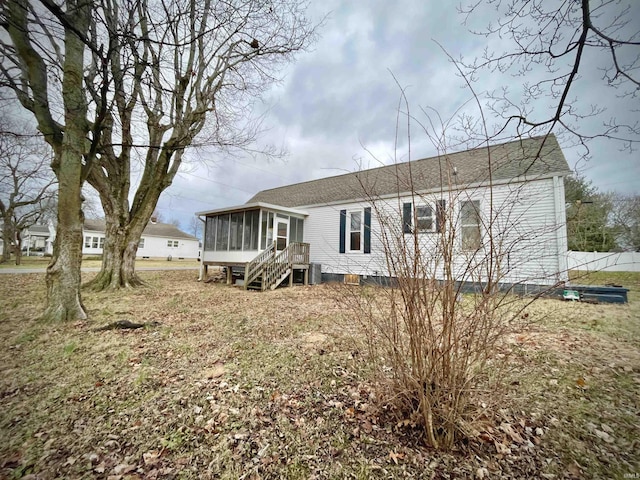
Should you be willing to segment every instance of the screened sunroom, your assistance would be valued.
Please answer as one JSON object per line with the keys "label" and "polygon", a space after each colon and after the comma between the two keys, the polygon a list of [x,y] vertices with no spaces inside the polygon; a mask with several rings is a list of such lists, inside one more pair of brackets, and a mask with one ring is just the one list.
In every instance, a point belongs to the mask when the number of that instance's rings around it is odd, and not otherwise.
{"label": "screened sunroom", "polygon": [[205,223],[204,246],[202,257],[203,265],[240,266],[252,261],[262,252],[273,247],[275,253],[283,251],[291,244],[303,242],[304,234],[304,220],[308,213],[303,211],[262,203],[254,203],[229,208],[197,213],[198,217]]}

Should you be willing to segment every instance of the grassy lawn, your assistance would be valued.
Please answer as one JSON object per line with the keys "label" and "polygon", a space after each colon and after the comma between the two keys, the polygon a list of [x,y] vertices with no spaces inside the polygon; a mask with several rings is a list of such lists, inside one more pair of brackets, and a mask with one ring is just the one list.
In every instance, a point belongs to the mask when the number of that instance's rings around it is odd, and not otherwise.
{"label": "grassy lawn", "polygon": [[[597,305],[541,300],[528,307],[529,326],[507,341],[501,355],[509,354],[511,368],[505,374],[505,392],[499,409],[484,420],[484,432],[450,453],[426,449],[409,423],[398,421],[378,402],[379,394],[367,380],[370,372],[360,331],[338,300],[342,287],[328,285],[286,288],[260,294],[213,283],[197,283],[193,271],[141,272],[149,287],[113,294],[85,292],[83,299],[92,321],[72,324],[44,325],[32,320],[43,308],[44,278],[42,274],[0,275],[0,478],[152,478],[292,479],[395,478],[623,478],[640,472],[640,274],[626,276],[624,285],[631,288],[629,305]],[[95,331],[97,327],[122,319],[138,322],[160,322],[156,327],[126,331]],[[590,279],[604,284],[606,278]]]}

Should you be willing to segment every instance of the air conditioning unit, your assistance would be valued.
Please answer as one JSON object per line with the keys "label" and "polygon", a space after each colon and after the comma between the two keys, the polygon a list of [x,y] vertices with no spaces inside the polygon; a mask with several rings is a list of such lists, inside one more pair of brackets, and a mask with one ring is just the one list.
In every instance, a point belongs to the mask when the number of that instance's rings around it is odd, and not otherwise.
{"label": "air conditioning unit", "polygon": [[309,284],[312,285],[320,284],[322,280],[321,277],[321,264],[315,263],[310,263],[309,268]]}

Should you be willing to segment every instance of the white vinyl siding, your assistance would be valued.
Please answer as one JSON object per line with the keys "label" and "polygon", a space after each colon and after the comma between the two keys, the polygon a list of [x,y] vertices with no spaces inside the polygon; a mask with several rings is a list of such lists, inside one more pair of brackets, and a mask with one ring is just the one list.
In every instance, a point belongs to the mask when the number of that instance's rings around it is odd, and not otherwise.
{"label": "white vinyl siding", "polygon": [[[438,199],[446,199],[448,218],[456,219],[455,225],[458,242],[454,255],[454,270],[461,280],[474,281],[465,267],[469,261],[480,262],[491,249],[487,228],[492,227],[494,241],[493,250],[499,257],[505,282],[516,282],[549,284],[566,277],[566,272],[556,277],[566,253],[566,244],[560,241],[563,237],[559,232],[565,229],[563,205],[556,205],[553,178],[495,186],[492,197],[487,187],[427,196],[419,202],[411,197],[380,200],[372,210],[371,227],[371,255],[349,250],[349,239],[345,238],[346,253],[340,254],[339,223],[340,211],[346,210],[347,214],[345,234],[349,237],[351,223],[349,213],[353,211],[362,211],[369,203],[349,203],[326,206],[303,206],[309,214],[305,225],[304,238],[310,245],[311,262],[321,264],[323,273],[351,273],[365,275],[386,275],[386,260],[380,238],[379,212],[395,222],[394,227],[402,233],[402,205],[406,202],[414,202],[418,205],[431,205],[431,228],[436,221],[435,206]],[[460,204],[467,201],[476,202],[480,215],[480,244],[477,252],[465,251],[460,244],[461,230]],[[433,260],[434,277],[441,277],[441,261],[437,254],[439,235],[419,235],[419,244],[424,253],[424,258]],[[478,223],[467,224],[468,229],[478,231]],[[478,267],[475,271],[479,276],[483,269]],[[428,227],[425,214],[423,227]],[[409,235],[403,235],[409,245]],[[489,207],[493,199],[493,210]]]}

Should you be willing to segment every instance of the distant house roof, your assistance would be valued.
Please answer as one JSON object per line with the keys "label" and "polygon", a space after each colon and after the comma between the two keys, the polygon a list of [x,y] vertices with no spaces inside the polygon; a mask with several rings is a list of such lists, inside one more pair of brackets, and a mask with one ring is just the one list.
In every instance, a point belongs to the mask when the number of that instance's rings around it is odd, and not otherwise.
{"label": "distant house roof", "polygon": [[[489,177],[488,151],[486,147],[413,161],[401,163],[265,190],[257,193],[247,203],[264,202],[289,207],[299,207],[416,191],[420,192],[438,189],[442,186],[446,189],[449,185],[462,187],[488,181]],[[549,135],[545,140],[544,136],[519,140],[490,147],[492,180],[507,181],[523,177],[528,179],[541,178],[555,174],[568,174],[570,170],[558,143],[554,135]],[[457,173],[449,180],[448,176],[454,168]]]}
{"label": "distant house roof", "polygon": [[28,228],[28,232],[30,235],[39,236],[45,236],[49,237],[50,233],[48,226],[42,225],[33,225]]}
{"label": "distant house roof", "polygon": [[[143,231],[143,235],[170,238],[175,239],[180,238],[199,241],[197,237],[192,236],[180,230],[179,228],[172,224],[158,223],[149,223]],[[106,229],[105,226],[105,220],[101,219],[85,219],[84,226],[85,231],[100,232],[104,233]]]}

